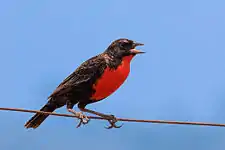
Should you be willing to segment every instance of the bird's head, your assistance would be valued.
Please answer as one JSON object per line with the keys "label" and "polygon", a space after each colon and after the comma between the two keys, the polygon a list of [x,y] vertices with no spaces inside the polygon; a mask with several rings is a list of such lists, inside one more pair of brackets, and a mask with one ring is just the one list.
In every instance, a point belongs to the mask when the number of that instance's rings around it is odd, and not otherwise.
{"label": "bird's head", "polygon": [[105,53],[106,53],[110,56],[112,56],[118,58],[122,58],[126,56],[135,56],[135,55],[144,53],[146,52],[141,51],[136,49],[137,46],[141,46],[144,45],[144,44],[133,41],[125,38],[120,38],[122,39],[118,39],[112,42],[108,48],[106,49]]}

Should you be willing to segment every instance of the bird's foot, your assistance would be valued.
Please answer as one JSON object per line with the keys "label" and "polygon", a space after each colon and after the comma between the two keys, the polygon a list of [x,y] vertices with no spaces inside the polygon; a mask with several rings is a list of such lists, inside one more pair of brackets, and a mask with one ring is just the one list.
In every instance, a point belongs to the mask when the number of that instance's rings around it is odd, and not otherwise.
{"label": "bird's foot", "polygon": [[77,126],[78,129],[82,124],[84,125],[88,123],[90,121],[88,117],[81,112],[76,112],[76,115],[80,121]]}
{"label": "bird's foot", "polygon": [[109,115],[105,117],[103,117],[107,119],[110,124],[110,126],[104,128],[106,128],[107,129],[116,128],[120,128],[124,125],[123,124],[119,126],[116,125],[117,120],[118,121],[116,117],[113,115]]}

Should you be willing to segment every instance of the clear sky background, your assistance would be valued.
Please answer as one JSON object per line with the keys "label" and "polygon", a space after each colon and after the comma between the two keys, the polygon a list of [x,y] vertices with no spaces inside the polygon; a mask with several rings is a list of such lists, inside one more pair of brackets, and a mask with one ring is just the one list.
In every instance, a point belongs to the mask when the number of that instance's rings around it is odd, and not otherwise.
{"label": "clear sky background", "polygon": [[[148,52],[144,55],[138,56],[131,62],[131,73],[125,84],[115,93],[104,101],[88,106],[90,108],[103,112],[113,114],[119,117],[124,117],[140,119],[158,119],[188,121],[199,121],[225,123],[225,0],[189,0],[185,1],[175,0],[160,0],[156,1],[142,0],[81,1],[69,0],[65,1],[57,0],[1,0],[0,5],[0,64],[1,72],[0,77],[1,107],[14,107],[32,109],[39,109],[46,103],[47,98],[60,82],[79,66],[85,60],[105,50],[108,45],[115,39],[124,37],[144,43],[146,45],[141,49]],[[45,150],[79,149],[88,150],[92,149],[105,150],[127,150],[148,149],[166,150],[170,149],[177,150],[224,150],[225,144],[225,128],[137,123],[125,123],[121,129],[106,130],[103,127],[109,124],[105,121],[98,121],[92,120],[89,124],[78,129],[76,127],[77,119],[50,116],[37,130],[27,130],[22,126],[34,114],[11,112],[0,112],[0,142],[0,149],[9,150],[19,149],[24,150]],[[56,112],[65,113],[67,109],[63,107]]]}

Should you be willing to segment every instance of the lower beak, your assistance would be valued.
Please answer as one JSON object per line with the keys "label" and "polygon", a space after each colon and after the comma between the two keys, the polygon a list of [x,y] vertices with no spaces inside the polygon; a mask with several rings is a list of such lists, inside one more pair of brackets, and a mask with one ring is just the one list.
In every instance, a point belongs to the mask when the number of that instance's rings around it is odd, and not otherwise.
{"label": "lower beak", "polygon": [[133,54],[138,54],[145,53],[145,52],[135,49],[131,49],[130,52]]}

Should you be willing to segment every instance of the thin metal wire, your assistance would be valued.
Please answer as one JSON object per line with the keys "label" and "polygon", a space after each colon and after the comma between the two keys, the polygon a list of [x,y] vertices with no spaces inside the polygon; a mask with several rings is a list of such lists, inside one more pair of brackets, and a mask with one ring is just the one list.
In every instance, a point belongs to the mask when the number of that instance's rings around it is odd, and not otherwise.
{"label": "thin metal wire", "polygon": [[[178,121],[173,121],[157,120],[143,120],[135,119],[121,118],[117,118],[118,121],[135,122],[148,123],[153,123],[166,124],[170,124],[187,125],[193,125],[206,126],[210,126],[225,127],[225,124],[213,123],[198,122],[194,122]],[[16,108],[1,108],[0,106],[0,110],[5,111],[12,111],[21,112],[36,113],[40,113],[52,115],[54,116],[69,117],[77,118],[76,116],[69,114],[62,114],[51,112],[46,112],[35,110],[31,110]],[[88,118],[93,119],[94,119],[107,120],[105,119],[100,117],[94,116],[88,116]]]}

